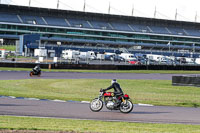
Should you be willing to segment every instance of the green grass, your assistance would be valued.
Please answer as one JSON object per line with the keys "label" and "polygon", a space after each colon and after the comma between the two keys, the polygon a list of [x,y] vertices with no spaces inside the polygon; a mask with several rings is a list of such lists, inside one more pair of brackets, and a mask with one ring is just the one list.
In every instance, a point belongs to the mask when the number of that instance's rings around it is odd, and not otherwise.
{"label": "green grass", "polygon": [[[193,71],[189,70],[191,71],[175,70],[91,70],[75,69],[43,69],[42,67],[42,71],[60,72],[84,72],[91,73],[89,72],[94,73],[146,73],[148,74],[153,73],[170,74],[200,74],[200,71]],[[30,68],[18,68],[4,67],[0,67],[0,70],[4,70],[19,71],[29,71],[32,69]]]}
{"label": "green grass", "polygon": [[8,51],[16,51],[16,46],[14,45],[0,45],[0,49],[6,49]]}
{"label": "green grass", "polygon": [[1,129],[20,130],[35,130],[56,131],[65,131],[86,132],[96,132],[117,133],[162,133],[200,133],[200,126],[198,125],[193,125],[173,124],[149,124],[139,123],[119,122],[105,122],[101,121],[85,120],[80,120],[60,119],[42,118],[22,117],[4,116],[0,116],[0,132],[2,130]]}
{"label": "green grass", "polygon": [[[87,101],[97,97],[100,88],[107,88],[110,84],[110,80],[102,79],[43,79],[28,79],[26,80],[0,80],[0,95],[12,96],[21,97],[30,97],[50,99],[70,100],[81,101]],[[174,86],[171,85],[171,81],[167,80],[118,80],[125,93],[129,94],[132,99],[134,103],[143,103],[157,105],[179,106],[194,107],[200,107],[200,89],[196,87],[192,87]]]}

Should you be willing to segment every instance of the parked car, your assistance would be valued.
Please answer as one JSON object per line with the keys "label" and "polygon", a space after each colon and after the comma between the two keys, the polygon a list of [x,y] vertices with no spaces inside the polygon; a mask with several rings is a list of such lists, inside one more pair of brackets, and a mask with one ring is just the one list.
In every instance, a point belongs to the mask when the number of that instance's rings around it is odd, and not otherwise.
{"label": "parked car", "polygon": [[136,59],[134,59],[127,62],[130,64],[139,65],[141,65],[141,62]]}
{"label": "parked car", "polygon": [[126,60],[122,57],[118,55],[115,55],[114,57],[114,61],[118,61],[121,62],[119,61],[124,61]]}
{"label": "parked car", "polygon": [[122,61],[124,61],[126,60],[122,57],[118,55],[105,55],[105,60],[116,61],[120,61],[118,62]]}

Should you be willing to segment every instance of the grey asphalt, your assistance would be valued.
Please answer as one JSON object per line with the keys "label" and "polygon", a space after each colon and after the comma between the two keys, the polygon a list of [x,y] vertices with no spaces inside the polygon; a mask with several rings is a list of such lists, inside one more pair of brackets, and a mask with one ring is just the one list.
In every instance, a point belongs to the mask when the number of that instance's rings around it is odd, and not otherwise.
{"label": "grey asphalt", "polygon": [[[91,112],[88,104],[86,104],[75,102],[67,102],[63,103],[50,101],[39,101],[18,99],[6,98],[0,97],[0,115],[6,115],[25,116],[48,117],[64,118],[77,119],[102,120],[115,121],[141,122],[148,123],[172,123],[191,124],[195,124],[200,125],[200,120],[199,116],[200,112],[200,108],[189,108],[177,107],[155,106],[151,107],[135,106],[132,113],[127,114],[123,114],[118,111],[110,111],[104,108],[103,110],[97,113]],[[27,79],[114,79],[112,78],[121,79],[147,79],[145,80],[151,79],[156,80],[160,79],[165,80],[171,80],[172,76],[178,74],[145,74],[123,73],[87,73],[65,72],[42,72],[42,77],[29,77],[29,72],[22,71],[18,72],[8,71],[0,71],[0,80],[4,80]]]}
{"label": "grey asphalt", "polygon": [[127,73],[89,73],[71,72],[42,72],[42,73],[41,77],[34,76],[36,77],[31,77],[29,76],[29,72],[25,71],[0,71],[0,80],[8,80],[25,79],[139,79],[156,80],[171,80],[173,75],[181,75],[179,74],[145,74]]}
{"label": "grey asphalt", "polygon": [[65,103],[50,101],[44,101],[28,100],[20,99],[4,98],[0,98],[0,115],[5,115],[24,116],[47,117],[58,118],[75,119],[94,120],[117,121],[139,122],[150,123],[168,123],[185,124],[189,124],[200,125],[200,120],[199,116],[200,112],[200,108],[188,108],[180,107],[156,106],[150,107],[146,106],[135,106],[132,112],[128,114],[124,114],[119,111],[112,111],[108,110],[104,107],[100,112],[92,112],[89,108],[89,104],[76,102],[63,102]]}

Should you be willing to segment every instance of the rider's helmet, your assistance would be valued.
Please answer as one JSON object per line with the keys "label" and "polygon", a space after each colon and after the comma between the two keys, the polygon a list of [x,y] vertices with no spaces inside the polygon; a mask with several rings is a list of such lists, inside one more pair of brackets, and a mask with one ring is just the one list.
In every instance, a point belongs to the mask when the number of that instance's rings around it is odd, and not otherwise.
{"label": "rider's helmet", "polygon": [[116,79],[112,79],[111,82],[111,84],[116,83],[117,83],[117,80]]}

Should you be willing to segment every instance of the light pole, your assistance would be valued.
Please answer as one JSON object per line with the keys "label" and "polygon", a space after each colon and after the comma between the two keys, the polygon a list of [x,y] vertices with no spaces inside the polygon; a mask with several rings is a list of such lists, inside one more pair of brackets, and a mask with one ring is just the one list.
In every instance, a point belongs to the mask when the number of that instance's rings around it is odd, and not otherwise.
{"label": "light pole", "polygon": [[171,43],[169,41],[167,45],[169,46],[169,53],[170,51],[170,47]]}
{"label": "light pole", "polygon": [[57,9],[59,9],[59,0],[57,2]]}
{"label": "light pole", "polygon": [[195,43],[193,43],[193,53],[195,53]]}
{"label": "light pole", "polygon": [[31,0],[29,0],[29,8],[31,5]]}

